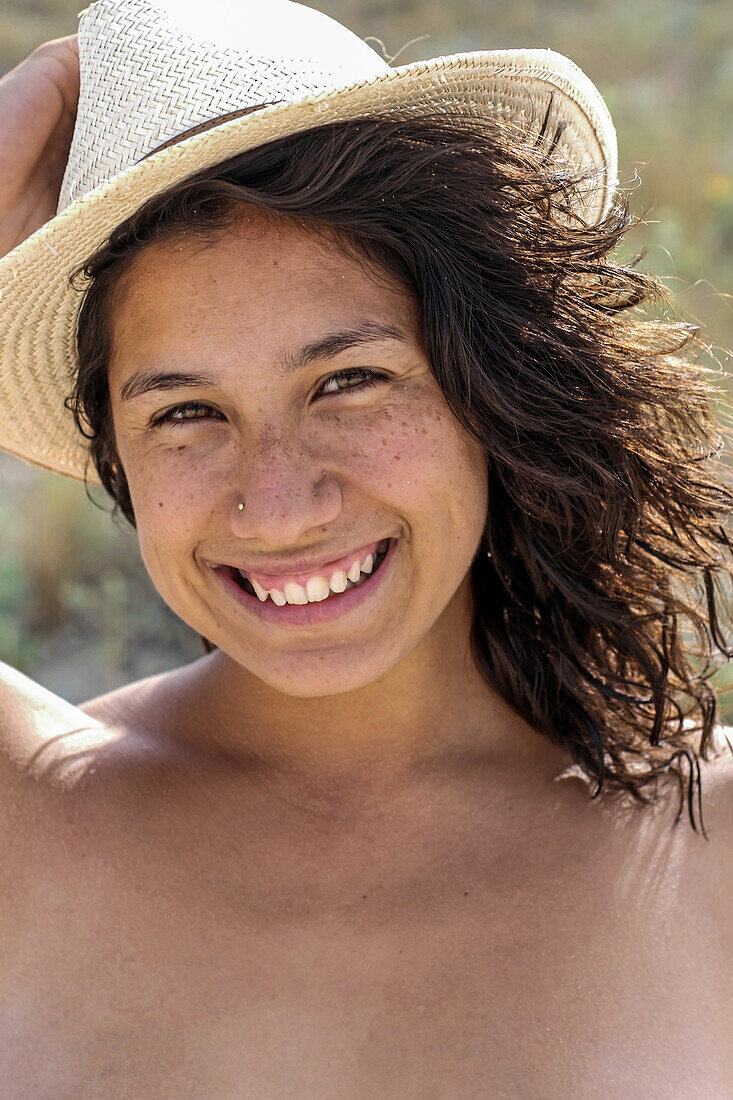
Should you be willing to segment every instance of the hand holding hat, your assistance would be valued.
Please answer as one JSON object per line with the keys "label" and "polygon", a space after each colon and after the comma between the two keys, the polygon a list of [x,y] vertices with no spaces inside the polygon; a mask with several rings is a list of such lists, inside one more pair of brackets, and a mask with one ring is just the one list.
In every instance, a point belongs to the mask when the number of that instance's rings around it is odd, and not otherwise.
{"label": "hand holding hat", "polygon": [[62,180],[68,157],[76,114],[79,89],[79,61],[77,35],[72,35],[47,42],[35,49],[30,56],[0,79],[0,147],[4,151],[0,163],[0,256],[5,255],[55,215]]}

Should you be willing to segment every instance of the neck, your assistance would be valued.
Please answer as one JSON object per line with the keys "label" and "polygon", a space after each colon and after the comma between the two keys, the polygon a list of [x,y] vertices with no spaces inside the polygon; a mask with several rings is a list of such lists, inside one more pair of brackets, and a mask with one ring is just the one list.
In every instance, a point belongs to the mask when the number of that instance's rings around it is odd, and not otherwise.
{"label": "neck", "polygon": [[455,601],[425,639],[406,657],[377,680],[355,691],[315,698],[291,697],[275,690],[219,650],[192,665],[190,690],[185,691],[185,718],[177,720],[195,746],[239,766],[258,769],[301,790],[332,791],[345,798],[376,795],[430,772],[458,772],[503,751],[515,753],[543,741],[486,682],[475,665],[470,642],[470,616],[468,604]]}

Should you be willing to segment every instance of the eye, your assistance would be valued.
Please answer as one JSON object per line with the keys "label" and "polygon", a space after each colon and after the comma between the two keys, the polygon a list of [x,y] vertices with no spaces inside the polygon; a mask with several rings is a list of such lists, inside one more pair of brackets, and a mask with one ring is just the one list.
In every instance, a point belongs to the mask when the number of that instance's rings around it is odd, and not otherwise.
{"label": "eye", "polygon": [[151,423],[151,427],[157,427],[163,424],[178,425],[193,421],[198,421],[211,418],[211,414],[214,414],[214,418],[221,419],[221,414],[211,407],[201,402],[189,401],[175,406],[154,418]]}
{"label": "eye", "polygon": [[381,382],[386,381],[386,376],[377,372],[361,368],[354,368],[339,371],[327,378],[320,388],[319,393],[328,396],[341,392],[354,390],[363,391],[377,385]]}

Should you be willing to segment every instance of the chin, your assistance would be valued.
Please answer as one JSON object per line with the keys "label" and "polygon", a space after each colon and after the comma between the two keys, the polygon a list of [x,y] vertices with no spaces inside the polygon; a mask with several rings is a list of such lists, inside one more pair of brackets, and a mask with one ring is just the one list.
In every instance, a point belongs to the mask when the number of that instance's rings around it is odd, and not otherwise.
{"label": "chin", "polygon": [[233,647],[218,646],[229,658],[272,690],[292,698],[313,699],[345,694],[361,689],[385,676],[400,660],[404,653],[396,651],[366,654],[363,647],[355,644],[351,647],[345,642],[336,651],[330,650],[283,653],[273,652],[265,662],[261,651],[255,659]]}
{"label": "chin", "polygon": [[221,634],[208,636],[221,653],[245,672],[259,680],[273,691],[295,698],[322,698],[359,690],[379,680],[393,669],[413,647],[409,641],[398,640],[396,624],[385,624],[377,637],[369,641],[345,638],[320,647],[312,640],[302,639],[299,646],[279,647],[261,647],[255,650]]}

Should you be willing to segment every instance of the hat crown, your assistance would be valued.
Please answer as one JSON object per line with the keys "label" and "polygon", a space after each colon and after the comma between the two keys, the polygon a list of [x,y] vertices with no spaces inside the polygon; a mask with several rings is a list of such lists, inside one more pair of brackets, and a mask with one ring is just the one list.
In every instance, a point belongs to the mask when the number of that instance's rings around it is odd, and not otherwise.
{"label": "hat crown", "polygon": [[383,75],[391,67],[357,35],[323,13],[288,0],[110,0],[99,0],[82,13],[79,25],[80,91],[77,119],[58,204],[59,212],[89,191],[138,162],[160,146],[219,116],[271,103],[303,100],[338,86],[348,86]]}

